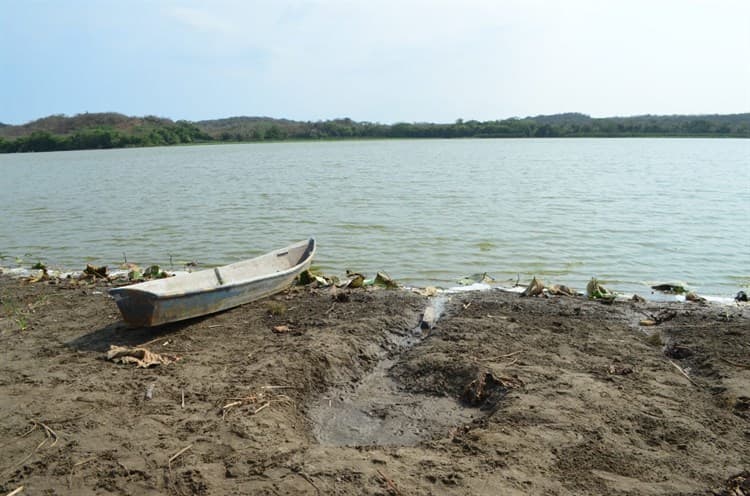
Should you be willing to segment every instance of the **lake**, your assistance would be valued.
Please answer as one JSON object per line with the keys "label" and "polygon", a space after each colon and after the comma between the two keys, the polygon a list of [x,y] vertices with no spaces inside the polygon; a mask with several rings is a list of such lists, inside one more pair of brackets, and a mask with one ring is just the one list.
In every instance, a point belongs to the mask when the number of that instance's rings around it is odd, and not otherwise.
{"label": "lake", "polygon": [[208,267],[247,258],[313,235],[320,245],[315,264],[327,273],[338,274],[350,269],[372,275],[380,269],[406,284],[453,286],[461,276],[484,271],[506,286],[535,275],[546,283],[568,284],[582,291],[592,275],[614,290],[645,293],[652,283],[681,282],[702,294],[729,297],[750,286],[750,139],[470,139],[462,140],[403,140],[242,144],[0,155],[0,266],[29,265],[41,259],[55,268],[81,269],[88,263],[116,266],[125,261],[179,268],[190,260]]}

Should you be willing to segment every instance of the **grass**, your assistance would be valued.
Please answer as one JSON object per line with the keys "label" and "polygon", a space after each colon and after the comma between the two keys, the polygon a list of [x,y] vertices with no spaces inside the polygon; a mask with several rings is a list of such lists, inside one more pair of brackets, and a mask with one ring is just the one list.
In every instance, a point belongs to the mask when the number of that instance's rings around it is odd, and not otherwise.
{"label": "grass", "polygon": [[20,331],[25,331],[28,327],[28,322],[25,316],[20,316],[15,319]]}
{"label": "grass", "polygon": [[45,295],[41,296],[34,301],[23,306],[6,293],[3,293],[0,297],[0,301],[2,310],[0,316],[9,318],[11,322],[15,323],[14,327],[21,331],[26,331],[30,326],[30,315],[34,313],[36,309],[49,303],[49,295]]}
{"label": "grass", "polygon": [[739,403],[739,399],[735,394],[728,392],[723,392],[716,397],[717,404],[721,408],[729,410],[733,410],[737,407]]}
{"label": "grass", "polygon": [[275,301],[270,301],[266,303],[266,307],[269,313],[274,316],[281,316],[285,314],[287,310],[287,308],[285,304],[281,302]]}
{"label": "grass", "polygon": [[10,318],[15,324],[20,331],[25,331],[28,327],[28,319],[19,308],[18,305],[5,294],[0,298],[2,302],[2,310],[3,315]]}
{"label": "grass", "polygon": [[656,331],[648,336],[646,339],[647,344],[654,347],[659,347],[663,345],[661,334],[660,332]]}

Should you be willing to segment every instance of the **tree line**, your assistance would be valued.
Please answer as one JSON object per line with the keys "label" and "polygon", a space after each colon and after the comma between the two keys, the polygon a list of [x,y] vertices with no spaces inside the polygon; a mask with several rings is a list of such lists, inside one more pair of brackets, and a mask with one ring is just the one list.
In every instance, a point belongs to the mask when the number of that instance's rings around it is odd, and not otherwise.
{"label": "tree line", "polygon": [[67,134],[57,134],[44,130],[35,130],[26,136],[21,136],[14,139],[7,139],[0,137],[0,152],[8,153],[21,152],[34,152],[137,147],[162,146],[206,141],[210,141],[211,137],[190,123],[182,121],[176,123],[135,129],[130,131],[124,131],[108,127],[94,127],[81,129]]}
{"label": "tree line", "polygon": [[654,137],[661,136],[750,137],[750,114],[687,116],[650,116],[592,118],[584,114],[574,113],[488,121],[464,120],[460,119],[452,123],[406,123],[384,124],[368,122],[357,122],[347,118],[313,122],[296,121],[263,117],[238,117],[194,122],[176,121],[151,116],[140,118],[113,113],[87,114],[70,117],[57,115],[48,117],[20,126],[0,125],[0,153],[158,146],[192,143],[219,142],[245,142],[367,138],[529,138],[578,137]]}

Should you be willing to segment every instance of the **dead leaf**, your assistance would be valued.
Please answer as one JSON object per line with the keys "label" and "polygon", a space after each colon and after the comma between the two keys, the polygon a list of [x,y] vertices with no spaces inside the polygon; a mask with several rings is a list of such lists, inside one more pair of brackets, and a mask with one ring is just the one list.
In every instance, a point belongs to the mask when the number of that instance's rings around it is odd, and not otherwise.
{"label": "dead leaf", "polygon": [[111,345],[109,350],[106,354],[107,359],[117,363],[134,363],[140,368],[147,368],[158,365],[165,365],[181,360],[177,356],[155,353],[141,347],[127,347]]}
{"label": "dead leaf", "polygon": [[527,287],[521,294],[522,298],[523,297],[535,296],[543,294],[544,288],[544,284],[540,281],[533,277],[531,283]]}

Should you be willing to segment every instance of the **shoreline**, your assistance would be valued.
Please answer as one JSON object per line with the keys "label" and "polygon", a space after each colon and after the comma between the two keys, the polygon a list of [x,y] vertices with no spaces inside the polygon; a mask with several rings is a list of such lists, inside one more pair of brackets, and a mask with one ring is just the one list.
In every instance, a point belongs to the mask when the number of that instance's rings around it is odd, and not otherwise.
{"label": "shoreline", "polygon": [[[400,286],[409,290],[417,290],[429,287],[434,287],[441,292],[452,294],[467,291],[479,291],[496,290],[519,293],[527,287],[517,282],[513,285],[503,284],[507,281],[494,282],[475,282],[471,284],[462,284],[458,278],[454,285],[445,287],[432,285],[416,286],[406,284]],[[636,296],[651,302],[674,303],[691,303],[685,296],[689,291],[679,294],[659,291],[651,288],[647,291],[625,292],[619,291],[614,287],[608,287],[613,293],[618,301],[626,301],[632,299]],[[44,272],[38,269],[19,267],[7,267],[0,265],[0,275],[6,275],[17,278],[29,278],[40,277]],[[720,305],[732,305],[738,302],[736,296],[722,296],[703,294],[695,295],[709,303]],[[60,279],[76,278],[83,274],[82,270],[47,269],[48,277]],[[116,279],[121,278],[127,278],[129,270],[117,268],[108,272],[110,278]],[[166,270],[162,267],[171,276],[193,272],[189,270]],[[584,292],[577,291],[577,297],[586,297]],[[207,266],[195,270],[203,270],[212,268]],[[736,291],[750,292],[741,288]],[[675,284],[685,286],[680,282]]]}
{"label": "shoreline", "polygon": [[[83,284],[64,279],[55,284],[31,283],[0,274],[0,439],[6,454],[0,464],[0,493],[8,493],[23,485],[32,494],[60,490],[136,494],[398,494],[484,494],[654,494],[728,494],[750,476],[750,403],[749,382],[750,305],[725,306],[617,300],[608,305],[577,296],[521,297],[517,293],[491,290],[442,293],[443,312],[431,328],[414,333],[431,298],[404,290],[300,287],[217,314],[151,329],[127,328],[101,280]],[[143,348],[178,361],[144,369],[105,360],[105,354],[111,345]],[[649,314],[658,317],[656,326],[642,327],[638,321]]]}

